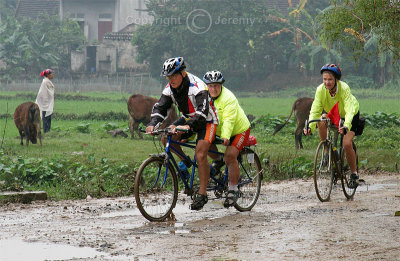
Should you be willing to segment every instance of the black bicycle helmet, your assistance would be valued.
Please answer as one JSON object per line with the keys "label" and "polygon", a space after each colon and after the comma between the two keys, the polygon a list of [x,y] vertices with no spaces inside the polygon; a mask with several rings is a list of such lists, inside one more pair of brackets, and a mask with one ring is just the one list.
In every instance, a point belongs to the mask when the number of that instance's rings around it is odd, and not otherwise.
{"label": "black bicycle helmet", "polygon": [[161,72],[161,76],[165,76],[163,77],[169,76],[182,71],[186,68],[183,57],[174,57],[176,58],[171,58],[166,60],[163,65],[163,68]]}
{"label": "black bicycle helmet", "polygon": [[329,71],[333,73],[334,74],[336,79],[340,80],[341,76],[341,71],[339,67],[337,65],[333,64],[327,64],[323,66],[322,65],[321,71],[320,69],[321,74],[325,71]]}

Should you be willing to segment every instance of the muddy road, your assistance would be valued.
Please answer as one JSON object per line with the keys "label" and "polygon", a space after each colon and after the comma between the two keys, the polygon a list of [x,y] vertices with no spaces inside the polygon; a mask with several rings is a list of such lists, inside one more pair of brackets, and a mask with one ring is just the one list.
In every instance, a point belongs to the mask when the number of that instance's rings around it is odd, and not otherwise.
{"label": "muddy road", "polygon": [[174,211],[176,221],[157,223],[150,223],[141,216],[132,197],[122,198],[54,202],[50,201],[27,204],[10,204],[0,207],[0,260],[164,260],[359,260],[400,260],[400,216],[395,216],[395,212],[400,210],[400,173],[382,173],[371,175],[360,173],[367,183],[359,188],[353,201],[346,201],[339,185],[334,189],[330,202],[320,203],[316,197],[311,179],[276,182],[263,184],[262,193],[256,207],[250,212],[240,213],[233,209],[224,209],[221,201],[210,201],[199,213],[188,210],[190,199],[180,195],[179,204]]}

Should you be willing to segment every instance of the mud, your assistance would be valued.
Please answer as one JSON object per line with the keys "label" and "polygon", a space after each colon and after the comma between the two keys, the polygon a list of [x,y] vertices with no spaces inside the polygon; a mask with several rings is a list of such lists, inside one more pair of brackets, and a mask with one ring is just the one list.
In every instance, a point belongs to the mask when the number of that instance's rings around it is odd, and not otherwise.
{"label": "mud", "polygon": [[221,201],[211,201],[199,212],[189,211],[188,206],[191,200],[183,195],[179,195],[179,203],[174,212],[176,221],[157,223],[150,223],[141,216],[132,197],[53,202],[49,201],[35,202],[31,204],[10,204],[0,207],[0,260],[203,260],[400,260],[400,216],[395,216],[395,212],[400,210],[400,175],[393,173],[376,173],[369,175],[361,173],[366,183],[357,190],[354,200],[346,201],[339,185],[334,189],[330,202],[320,203],[316,197],[311,179],[276,182],[263,184],[262,193],[253,211],[241,213],[233,209],[224,209]]}

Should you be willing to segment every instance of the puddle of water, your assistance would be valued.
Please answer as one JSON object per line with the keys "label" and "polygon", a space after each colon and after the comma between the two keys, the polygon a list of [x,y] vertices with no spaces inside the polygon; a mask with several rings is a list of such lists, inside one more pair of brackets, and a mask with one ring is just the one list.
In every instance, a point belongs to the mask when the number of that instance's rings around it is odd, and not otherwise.
{"label": "puddle of water", "polygon": [[29,260],[31,261],[54,260],[77,259],[82,258],[92,258],[97,257],[104,256],[104,254],[95,250],[91,248],[85,247],[76,247],[68,245],[63,245],[40,243],[36,242],[34,243],[30,243],[23,241],[19,239],[9,239],[5,240],[0,240],[0,251],[1,255],[0,259],[3,261],[22,261]]}
{"label": "puddle of water", "polygon": [[177,229],[179,230],[175,230],[161,231],[157,233],[160,234],[165,234],[163,235],[172,234],[189,234],[190,232],[189,230],[183,229]]}
{"label": "puddle of water", "polygon": [[179,227],[183,227],[184,225],[184,223],[180,222],[176,222],[174,225],[174,227],[179,228]]}
{"label": "puddle of water", "polygon": [[394,188],[399,186],[396,184],[367,184],[365,185],[364,185],[357,187],[357,192],[364,191],[368,191],[385,190],[389,188]]}

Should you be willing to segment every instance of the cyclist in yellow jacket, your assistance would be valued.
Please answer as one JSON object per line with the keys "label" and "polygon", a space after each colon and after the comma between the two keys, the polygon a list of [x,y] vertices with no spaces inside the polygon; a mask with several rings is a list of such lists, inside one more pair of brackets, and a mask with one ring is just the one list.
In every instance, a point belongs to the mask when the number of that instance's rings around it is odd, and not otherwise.
{"label": "cyclist in yellow jacket", "polygon": [[[309,120],[313,120],[327,116],[322,112],[329,112],[338,102],[338,106],[340,117],[345,119],[344,126],[339,129],[339,133],[344,134],[343,145],[348,163],[352,172],[349,186],[355,188],[358,184],[358,180],[359,178],[356,167],[356,156],[352,144],[354,136],[358,133],[363,126],[360,120],[359,104],[356,98],[351,93],[349,86],[345,82],[341,81],[340,82],[341,74],[340,68],[334,64],[327,64],[322,67],[320,71],[322,75],[323,83],[317,87],[315,97],[310,111]],[[326,126],[324,122],[318,122],[318,128],[321,141],[326,139]],[[310,128],[308,130],[304,129],[304,134],[307,135],[311,134],[316,128],[316,122],[310,124]]]}
{"label": "cyclist in yellow jacket", "polygon": [[[247,117],[234,94],[222,85],[225,81],[221,72],[213,70],[208,72],[204,75],[203,80],[207,85],[209,93],[212,99],[213,104],[217,110],[218,116],[220,121],[217,129],[216,134],[220,136],[223,141],[223,145],[227,147],[223,159],[228,167],[229,184],[228,192],[224,203],[224,207],[230,207],[236,202],[240,194],[238,188],[238,182],[240,174],[239,164],[237,158],[244,145],[248,142],[250,131],[250,123]],[[213,163],[216,168],[221,167],[222,158]],[[217,150],[215,144],[212,144],[211,149]],[[217,156],[211,153],[210,157]]]}

